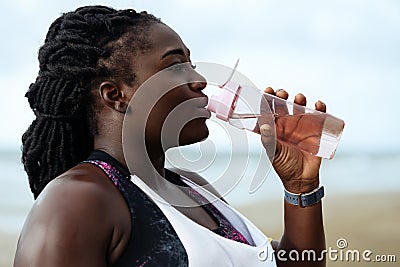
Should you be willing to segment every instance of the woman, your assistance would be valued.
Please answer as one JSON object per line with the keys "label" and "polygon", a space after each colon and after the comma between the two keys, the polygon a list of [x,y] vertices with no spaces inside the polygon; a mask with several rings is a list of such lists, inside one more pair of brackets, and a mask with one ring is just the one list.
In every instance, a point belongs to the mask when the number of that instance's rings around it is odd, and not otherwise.
{"label": "woman", "polygon": [[[128,105],[133,96],[151,94],[151,90],[138,90],[149,77],[170,67],[179,74],[178,64],[190,62],[189,51],[177,34],[158,19],[144,12],[138,13],[132,10],[117,10],[100,6],[87,6],[62,15],[51,25],[44,44],[39,51],[40,70],[37,79],[30,87],[26,95],[37,117],[23,136],[23,151],[22,160],[29,178],[30,186],[36,200],[23,228],[16,253],[14,266],[261,266],[283,266],[325,266],[324,260],[312,262],[294,262],[271,256],[268,251],[271,246],[265,237],[244,218],[221,200],[211,204],[206,200],[210,193],[204,190],[196,190],[196,184],[206,184],[202,178],[194,174],[181,172],[185,177],[164,168],[164,153],[169,146],[195,143],[208,137],[208,130],[205,122],[209,115],[204,109],[206,98],[202,91],[206,85],[205,80],[192,69],[185,69],[187,82],[167,92],[152,108],[144,124],[133,124],[130,139],[131,158],[129,164],[123,154],[122,130],[124,115],[134,114],[140,121],[140,101],[134,105]],[[319,253],[325,247],[320,198],[308,204],[298,205],[288,198],[285,202],[285,230],[280,242],[272,242],[274,249],[282,252],[294,250],[300,253],[309,248]],[[319,188],[319,170],[321,159],[304,153],[295,148],[278,143],[273,165],[288,193],[307,193]],[[195,118],[183,125],[176,142],[165,145],[161,142],[163,122],[174,108],[184,102],[193,100]],[[167,192],[164,197],[174,197],[186,203],[197,203],[188,207],[166,205],[158,201],[156,192]],[[265,125],[261,129],[264,146],[271,140],[272,132]],[[294,102],[305,105],[306,98],[299,93]],[[275,95],[287,99],[287,92],[280,90]],[[318,102],[315,109],[325,111],[324,103]],[[128,164],[134,165],[132,182]],[[144,132],[144,140],[137,137],[136,133]],[[135,146],[136,141],[145,143],[145,147]],[[151,160],[151,168],[145,163],[145,159]],[[269,88],[267,93],[275,93]]]}

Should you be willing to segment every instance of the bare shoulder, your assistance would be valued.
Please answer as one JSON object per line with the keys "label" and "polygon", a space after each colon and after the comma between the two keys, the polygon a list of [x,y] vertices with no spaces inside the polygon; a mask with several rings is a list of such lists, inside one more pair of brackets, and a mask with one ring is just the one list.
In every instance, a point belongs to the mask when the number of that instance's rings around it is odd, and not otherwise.
{"label": "bare shoulder", "polygon": [[[77,266],[107,266],[106,258],[114,254],[109,248],[119,245],[123,246],[124,236],[130,236],[123,233],[130,230],[129,225],[119,224],[118,221],[124,220],[124,202],[119,200],[118,192],[101,172],[97,167],[81,164],[50,182],[42,192],[34,204],[27,218],[20,237],[15,260],[15,266],[66,266],[65,258],[69,260],[67,264]],[[115,232],[119,232],[119,237],[115,236]],[[129,212],[126,208],[129,222]],[[119,208],[120,212],[116,212]]]}
{"label": "bare shoulder", "polygon": [[[43,218],[54,220],[67,216],[72,221],[83,221],[80,215],[85,215],[85,223],[93,221],[98,217],[106,215],[104,213],[109,211],[108,208],[112,194],[112,188],[106,185],[109,183],[104,177],[101,172],[97,171],[95,166],[86,166],[78,165],[50,182],[45,188],[33,205],[30,216],[37,216],[37,220],[45,220]],[[107,222],[107,219],[103,221]]]}
{"label": "bare shoulder", "polygon": [[168,169],[176,173],[189,179],[195,183],[203,187],[219,198],[225,201],[222,197],[220,193],[203,177],[197,173],[182,169],[174,168],[170,168]]}

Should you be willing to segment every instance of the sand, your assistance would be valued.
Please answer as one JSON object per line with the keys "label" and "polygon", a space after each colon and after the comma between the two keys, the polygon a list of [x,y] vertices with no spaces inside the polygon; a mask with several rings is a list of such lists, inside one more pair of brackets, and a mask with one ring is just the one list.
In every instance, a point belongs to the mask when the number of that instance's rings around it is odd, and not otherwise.
{"label": "sand", "polygon": [[[326,196],[323,201],[324,220],[327,248],[331,247],[332,249],[340,251],[337,245],[338,239],[345,239],[347,243],[347,247],[342,250],[344,252],[343,261],[337,260],[335,261],[327,260],[327,266],[341,267],[344,266],[399,266],[400,258],[400,207],[399,194],[393,193],[388,194],[376,194],[344,195]],[[279,240],[283,230],[283,201],[268,203],[244,207],[237,208],[250,219],[267,235]],[[347,250],[358,250],[361,256],[364,250],[370,250],[374,253],[369,256],[372,260],[377,255],[395,255],[398,263],[380,262],[367,262],[360,259],[360,262],[352,261],[352,257],[349,253],[349,261],[345,262]],[[275,206],[270,212],[270,219],[261,214],[265,207]],[[336,255],[340,256],[339,251]]]}
{"label": "sand", "polygon": [[[338,239],[342,238],[346,239],[348,246],[342,251],[355,250],[359,250],[361,254],[366,249],[373,251],[370,257],[372,260],[377,254],[384,255],[396,255],[397,264],[387,262],[383,263],[359,261],[361,262],[345,261],[327,261],[327,265],[336,267],[347,266],[398,266],[400,261],[400,207],[399,194],[394,193],[376,194],[344,195],[326,196],[323,201],[325,228],[327,247],[338,250],[336,243]],[[236,207],[259,227],[269,236],[279,240],[282,233],[283,201],[267,201],[256,205]],[[8,233],[0,232],[0,267],[7,267],[12,266],[13,259],[18,236],[18,233]],[[268,216],[265,214],[268,208]]]}

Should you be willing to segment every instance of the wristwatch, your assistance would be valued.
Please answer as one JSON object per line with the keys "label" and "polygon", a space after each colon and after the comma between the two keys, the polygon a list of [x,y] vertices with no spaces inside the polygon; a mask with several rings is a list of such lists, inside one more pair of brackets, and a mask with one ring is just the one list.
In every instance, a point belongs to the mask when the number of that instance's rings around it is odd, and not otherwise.
{"label": "wristwatch", "polygon": [[311,206],[321,201],[321,200],[324,196],[324,186],[321,186],[316,189],[308,193],[304,193],[296,194],[290,192],[285,189],[284,192],[284,197],[287,202],[291,204],[303,207]]}

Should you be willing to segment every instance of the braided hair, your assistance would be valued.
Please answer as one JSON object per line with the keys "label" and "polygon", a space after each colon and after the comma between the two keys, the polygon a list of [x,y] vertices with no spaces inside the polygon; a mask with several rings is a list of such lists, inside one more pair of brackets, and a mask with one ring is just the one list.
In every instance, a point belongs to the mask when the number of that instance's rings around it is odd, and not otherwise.
{"label": "braided hair", "polygon": [[95,116],[94,89],[106,78],[118,79],[128,84],[134,83],[135,77],[131,65],[132,56],[149,48],[150,44],[146,36],[146,31],[151,25],[162,22],[152,15],[145,12],[138,13],[131,9],[123,10],[117,10],[102,6],[85,6],[64,14],[52,23],[46,36],[44,44],[39,50],[39,72],[35,82],[31,84],[26,95],[30,105],[36,116],[32,123],[22,137],[22,162],[27,173],[31,190],[36,199],[47,183],[70,168],[88,157],[93,148],[94,136],[97,132]]}

